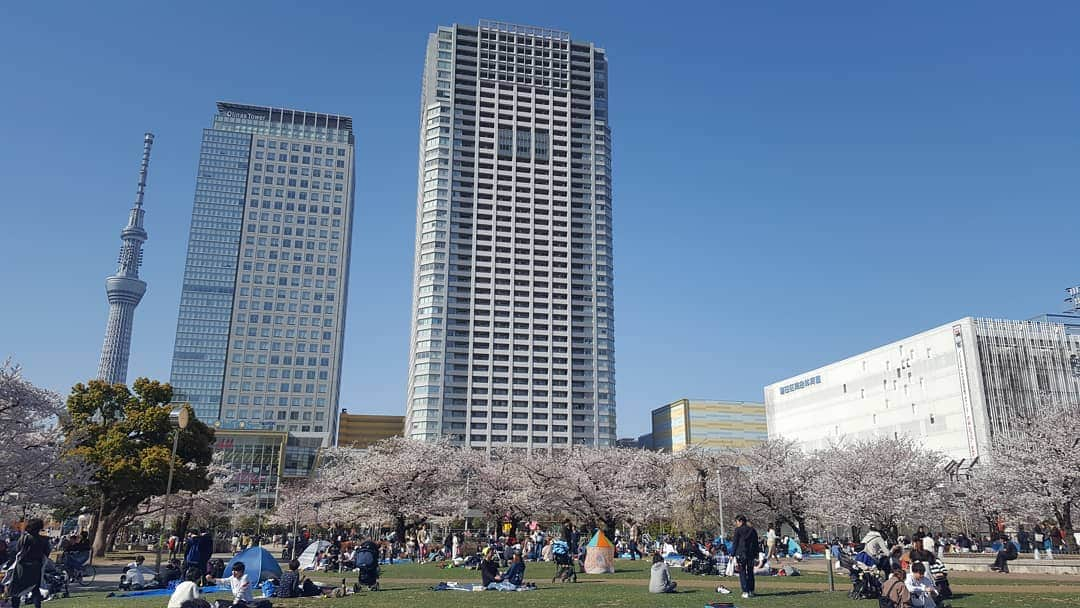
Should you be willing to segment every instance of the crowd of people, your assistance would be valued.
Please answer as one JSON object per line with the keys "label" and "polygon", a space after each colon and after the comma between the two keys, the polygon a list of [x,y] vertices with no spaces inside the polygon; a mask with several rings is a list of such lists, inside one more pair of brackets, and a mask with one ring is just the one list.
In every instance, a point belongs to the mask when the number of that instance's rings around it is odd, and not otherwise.
{"label": "crowd of people", "polygon": [[[972,537],[963,533],[929,532],[922,525],[910,536],[891,535],[873,528],[858,542],[838,539],[810,547],[769,527],[763,534],[742,515],[728,537],[661,535],[654,538],[632,521],[612,534],[616,555],[628,560],[651,559],[649,591],[668,594],[678,589],[668,567],[675,563],[690,574],[737,575],[743,598],[754,597],[756,575],[799,574],[790,564],[802,559],[804,551],[826,547],[836,559],[842,554],[864,560],[860,569],[874,569],[884,578],[876,592],[899,607],[936,608],[950,596],[943,558],[957,553],[987,553],[995,556],[991,569],[1005,574],[1022,552],[1044,560],[1069,550],[1065,531],[1053,525],[1019,526],[1007,533],[1003,523],[996,534]],[[435,535],[424,525],[402,535],[392,532],[368,540],[355,531],[332,529],[324,542],[306,528],[296,535],[276,535],[272,541],[285,544],[285,559],[299,556],[311,543],[319,542],[313,562],[304,568],[340,572],[357,570],[362,541],[376,564],[408,560],[477,569],[485,589],[514,590],[530,584],[525,581],[526,562],[555,562],[561,566],[562,580],[576,580],[576,571],[585,571],[586,542],[598,528],[566,521],[548,527],[532,521],[515,528],[507,524],[502,534],[460,530]],[[234,606],[253,606],[242,565],[225,576],[224,563],[214,559],[214,535],[206,529],[168,538],[169,559],[159,573],[146,567],[142,556],[137,556],[124,569],[120,588],[133,590],[176,585],[169,608],[197,606],[198,586],[220,582],[234,589]],[[37,607],[43,599],[40,588],[29,583],[49,563],[52,551],[58,551],[57,564],[70,576],[75,576],[90,557],[91,544],[86,531],[52,535],[38,518],[27,522],[23,531],[8,530],[0,536],[0,565],[4,565],[6,594],[15,608],[24,600]],[[299,562],[292,558],[289,569],[275,585],[280,598],[324,594],[326,589],[301,576]],[[263,541],[259,534],[236,532],[228,546],[237,553]],[[126,537],[130,545],[154,540],[138,533]]]}

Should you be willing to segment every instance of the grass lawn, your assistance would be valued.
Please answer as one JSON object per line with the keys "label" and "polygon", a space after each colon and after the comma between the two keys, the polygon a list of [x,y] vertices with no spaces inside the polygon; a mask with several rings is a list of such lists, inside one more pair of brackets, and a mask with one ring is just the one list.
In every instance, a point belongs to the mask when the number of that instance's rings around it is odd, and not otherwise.
{"label": "grass lawn", "polygon": [[[837,593],[827,592],[826,576],[817,573],[799,577],[758,577],[758,596],[749,601],[739,598],[737,579],[688,576],[673,568],[672,577],[679,582],[680,594],[652,595],[647,592],[648,573],[646,562],[618,561],[618,572],[612,575],[580,575],[578,584],[550,584],[553,567],[546,564],[528,564],[526,579],[537,583],[537,591],[518,593],[498,593],[431,592],[429,587],[439,581],[479,582],[478,572],[461,569],[444,570],[430,565],[406,565],[384,566],[381,581],[382,590],[376,593],[366,592],[340,599],[312,598],[273,601],[274,606],[320,608],[335,606],[343,608],[374,606],[390,608],[418,608],[451,606],[525,608],[556,608],[567,606],[598,608],[628,607],[659,608],[702,608],[706,603],[717,600],[734,601],[739,607],[758,606],[765,608],[871,608],[878,604],[869,600],[855,602],[847,598],[848,582],[845,576],[837,579]],[[951,602],[954,608],[1072,608],[1080,605],[1080,581],[1064,582],[963,576],[958,574],[951,577],[956,598]],[[120,599],[105,598],[103,593],[84,593],[73,590],[72,598],[47,604],[59,608],[66,605],[81,608],[164,608],[168,597]],[[716,584],[723,584],[734,591],[730,596],[715,593]],[[340,581],[341,577],[319,573],[315,578],[325,582]],[[226,598],[228,594],[216,594],[209,598]],[[355,579],[355,574],[349,574],[350,585]]]}

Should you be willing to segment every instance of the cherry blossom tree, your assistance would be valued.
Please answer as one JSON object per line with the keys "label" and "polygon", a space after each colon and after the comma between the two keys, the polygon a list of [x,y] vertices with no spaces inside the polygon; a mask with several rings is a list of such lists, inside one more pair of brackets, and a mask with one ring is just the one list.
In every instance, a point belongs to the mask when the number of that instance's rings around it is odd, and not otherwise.
{"label": "cherry blossom tree", "polygon": [[64,405],[59,395],[35,386],[23,378],[20,367],[6,360],[0,366],[0,471],[0,503],[16,503],[19,508],[28,509],[35,505],[53,505],[63,499],[65,490],[69,485],[85,483],[92,471],[83,458],[74,457],[66,458],[63,452],[64,437],[57,425],[65,414]]}
{"label": "cherry blossom tree", "polygon": [[746,483],[749,490],[749,499],[759,512],[764,512],[771,522],[778,524],[786,524],[793,529],[801,542],[810,542],[809,525],[812,511],[811,502],[812,490],[819,480],[823,469],[823,459],[816,455],[808,455],[801,450],[796,442],[782,438],[772,438],[742,452],[740,458],[744,466]]}
{"label": "cherry blossom tree", "polygon": [[463,454],[443,443],[427,443],[395,436],[361,450],[338,448],[325,451],[316,484],[312,487],[313,495],[326,498],[322,503],[338,522],[368,521],[393,521],[397,539],[402,539],[408,529],[418,526],[433,517],[459,514],[465,501],[462,474]]}
{"label": "cherry blossom tree", "polygon": [[855,527],[873,525],[896,536],[901,525],[940,521],[947,512],[951,489],[944,468],[946,458],[943,453],[925,449],[909,438],[876,437],[837,444],[814,455],[821,460],[821,475],[811,487],[809,496],[813,511],[823,523],[849,524]]}
{"label": "cherry blossom tree", "polygon": [[1010,476],[992,461],[972,469],[965,478],[959,479],[953,485],[951,496],[951,505],[948,520],[956,521],[967,533],[982,529],[992,534],[996,534],[998,521],[1002,519],[1038,520],[1042,516],[1041,507],[1024,499],[1021,493],[1011,490],[1007,484]]}
{"label": "cherry blossom tree", "polygon": [[1008,502],[1017,502],[1031,506],[1044,515],[1051,514],[1059,527],[1066,532],[1066,539],[1072,549],[1076,549],[1073,534],[1073,512],[1080,500],[1080,412],[1074,407],[1058,409],[1027,423],[1019,421],[1015,432],[1008,436],[995,438],[988,475],[995,479],[1001,491],[998,506],[1004,506]]}
{"label": "cherry blossom tree", "polygon": [[536,514],[541,496],[536,487],[531,483],[527,473],[533,458],[525,452],[502,448],[496,448],[489,452],[467,450],[461,453],[460,474],[464,477],[465,497],[463,508],[478,509],[491,521],[499,521],[506,517],[511,525],[511,533],[515,532],[520,522],[530,515]]}
{"label": "cherry blossom tree", "polygon": [[575,446],[570,449],[537,456],[529,461],[527,475],[548,511],[573,518],[587,525],[596,525],[612,536],[618,524],[628,519],[644,522],[667,516],[671,512],[673,495],[670,486],[672,471],[670,455],[642,450]]}
{"label": "cherry blossom tree", "polygon": [[748,509],[746,477],[739,468],[737,456],[734,452],[703,449],[698,447],[691,447],[672,455],[672,474],[670,485],[673,507],[667,518],[679,529],[691,533],[706,530],[722,530],[720,504],[724,504],[724,516],[730,519],[737,513],[753,515]]}

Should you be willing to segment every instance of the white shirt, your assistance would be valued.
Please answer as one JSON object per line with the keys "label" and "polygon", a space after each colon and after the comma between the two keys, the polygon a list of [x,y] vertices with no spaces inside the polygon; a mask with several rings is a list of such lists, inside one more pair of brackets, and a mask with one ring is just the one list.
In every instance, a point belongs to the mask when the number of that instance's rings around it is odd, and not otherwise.
{"label": "white shirt", "polygon": [[933,538],[929,535],[923,538],[923,544],[925,549],[933,553],[935,549],[935,542]]}
{"label": "white shirt", "polygon": [[929,575],[924,575],[917,581],[912,573],[908,573],[905,581],[905,585],[911,594],[913,606],[934,606],[935,602],[933,601],[931,592],[936,591],[936,587]]}
{"label": "white shirt", "polygon": [[230,585],[234,597],[234,601],[254,602],[251,586],[248,576],[245,573],[239,580],[235,576],[231,576],[227,579]]}
{"label": "white shirt", "polygon": [[771,544],[775,544],[777,538],[776,534],[774,530],[770,528],[766,535],[767,542]]}
{"label": "white shirt", "polygon": [[131,562],[126,567],[126,575],[127,579],[132,585],[145,586],[146,584],[146,577],[150,575],[151,579],[155,573],[152,569],[139,566],[137,562]]}
{"label": "white shirt", "polygon": [[184,602],[201,598],[200,589],[196,583],[189,581],[185,581],[178,584],[171,596],[167,608],[181,608]]}

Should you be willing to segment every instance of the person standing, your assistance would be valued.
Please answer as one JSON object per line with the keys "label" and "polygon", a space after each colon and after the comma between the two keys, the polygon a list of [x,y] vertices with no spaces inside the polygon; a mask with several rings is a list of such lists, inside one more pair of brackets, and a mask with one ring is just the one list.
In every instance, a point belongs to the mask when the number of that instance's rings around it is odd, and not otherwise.
{"label": "person standing", "polygon": [[744,515],[740,515],[735,518],[736,528],[733,534],[733,556],[736,561],[739,572],[740,585],[743,598],[752,598],[755,590],[754,569],[759,550],[759,540],[757,532],[747,521]]}
{"label": "person standing", "polygon": [[1031,552],[1031,536],[1025,529],[1024,525],[1019,525],[1017,537],[1020,547],[1019,551],[1022,553],[1027,553]]}
{"label": "person standing", "polygon": [[773,526],[770,526],[766,535],[766,544],[767,548],[766,553],[766,560],[770,560],[776,557],[776,547],[777,535]]}
{"label": "person standing", "polygon": [[630,559],[633,560],[643,557],[639,544],[641,540],[640,533],[640,529],[637,522],[631,522],[629,530],[629,539],[628,546],[630,554]]}
{"label": "person standing", "polygon": [[40,535],[44,525],[41,519],[36,518],[30,520],[26,525],[24,532],[16,544],[14,570],[13,577],[9,586],[10,601],[12,608],[19,608],[21,600],[23,595],[30,593],[30,600],[36,608],[41,608],[42,597],[40,589],[44,571],[44,566],[50,551],[50,544],[48,539]]}
{"label": "person standing", "polygon": [[878,568],[887,573],[891,570],[887,567],[890,550],[888,544],[879,530],[875,527],[871,526],[868,532],[862,539],[863,549],[867,554],[875,560]]}

